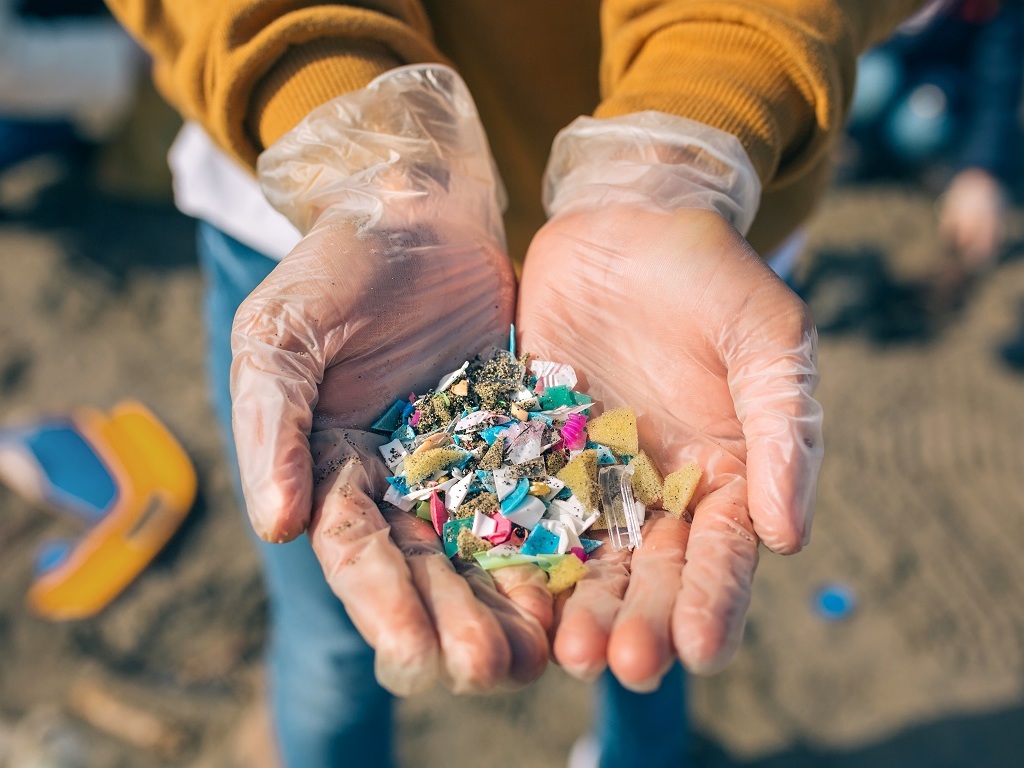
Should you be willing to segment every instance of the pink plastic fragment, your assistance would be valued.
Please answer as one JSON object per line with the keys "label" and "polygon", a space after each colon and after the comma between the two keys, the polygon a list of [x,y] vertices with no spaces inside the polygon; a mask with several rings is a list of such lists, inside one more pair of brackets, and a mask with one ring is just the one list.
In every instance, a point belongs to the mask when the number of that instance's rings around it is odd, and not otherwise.
{"label": "pink plastic fragment", "polygon": [[433,526],[439,537],[442,536],[442,532],[444,524],[449,521],[449,513],[443,501],[435,489],[431,494],[430,501],[430,510]]}
{"label": "pink plastic fragment", "polygon": [[587,417],[581,414],[573,414],[568,416],[565,424],[561,430],[561,434],[566,447],[570,450],[579,450],[585,447],[586,443],[586,426]]}
{"label": "pink plastic fragment", "polygon": [[589,558],[585,550],[581,547],[573,547],[568,551],[574,555],[582,562],[586,562]]}
{"label": "pink plastic fragment", "polygon": [[415,410],[408,422],[409,426],[414,427],[418,424],[421,418],[421,411]]}
{"label": "pink plastic fragment", "polygon": [[496,524],[496,529],[494,533],[483,538],[495,545],[501,544],[509,540],[512,534],[512,523],[500,513],[496,513],[492,517]]}

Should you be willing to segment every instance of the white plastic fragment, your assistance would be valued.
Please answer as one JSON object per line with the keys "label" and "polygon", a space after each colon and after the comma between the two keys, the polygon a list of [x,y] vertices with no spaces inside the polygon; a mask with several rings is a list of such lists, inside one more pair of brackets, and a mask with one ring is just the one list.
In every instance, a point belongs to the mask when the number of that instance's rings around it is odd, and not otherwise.
{"label": "white plastic fragment", "polygon": [[474,514],[472,526],[472,533],[481,538],[489,536],[495,533],[497,529],[497,523],[495,519],[477,510]]}
{"label": "white plastic fragment", "polygon": [[549,361],[531,360],[529,367],[530,373],[537,377],[537,390],[557,386],[565,386],[573,390],[577,383],[577,377],[573,368],[568,364]]}
{"label": "white plastic fragment", "polygon": [[448,490],[445,497],[445,506],[448,511],[454,513],[463,502],[475,478],[475,474],[470,472],[453,485]]}
{"label": "white plastic fragment", "polygon": [[415,506],[415,502],[406,498],[393,486],[389,484],[388,488],[383,497],[383,501],[389,503],[405,512],[411,511]]}
{"label": "white plastic fragment", "polygon": [[546,519],[542,519],[537,522],[537,526],[542,527],[558,537],[558,541],[557,554],[564,554],[569,551],[571,546],[579,546],[579,538],[571,528],[561,521]]}
{"label": "white plastic fragment", "polygon": [[542,481],[551,489],[550,492],[542,497],[546,503],[551,503],[559,492],[565,487],[565,483],[561,480],[554,476],[548,476]]}
{"label": "white plastic fragment", "polygon": [[511,469],[507,467],[501,467],[493,470],[492,474],[494,481],[496,494],[498,498],[499,502],[505,499],[518,485],[518,479],[511,477]]}
{"label": "white plastic fragment", "polygon": [[396,439],[377,447],[387,465],[394,475],[399,474],[396,470],[399,465],[401,465],[408,453],[400,440]]}
{"label": "white plastic fragment", "polygon": [[511,417],[499,412],[482,410],[472,412],[459,420],[454,427],[454,432],[464,432],[479,429],[485,426],[504,424],[511,422]]}
{"label": "white plastic fragment", "polygon": [[527,496],[522,503],[509,512],[503,513],[505,517],[513,523],[531,530],[535,527],[546,511],[546,507],[543,501],[537,497],[531,496]]}
{"label": "white plastic fragment", "polygon": [[505,460],[512,464],[520,464],[537,458],[542,455],[542,444],[545,426],[542,422],[534,421],[518,424],[519,430],[514,427],[509,429],[505,436],[506,451]]}
{"label": "white plastic fragment", "polygon": [[463,363],[461,367],[445,376],[439,381],[435,391],[437,393],[443,392],[449,388],[467,369],[469,364],[468,360]]}
{"label": "white plastic fragment", "polygon": [[557,519],[572,523],[577,533],[581,535],[599,519],[600,513],[596,511],[588,512],[574,494],[567,500],[556,499],[550,503],[547,516],[552,519]]}
{"label": "white plastic fragment", "polygon": [[442,483],[417,489],[411,491],[402,498],[416,502],[414,501],[419,501],[429,499],[432,494],[435,490],[439,492],[446,491],[461,481],[459,478],[452,478]]}

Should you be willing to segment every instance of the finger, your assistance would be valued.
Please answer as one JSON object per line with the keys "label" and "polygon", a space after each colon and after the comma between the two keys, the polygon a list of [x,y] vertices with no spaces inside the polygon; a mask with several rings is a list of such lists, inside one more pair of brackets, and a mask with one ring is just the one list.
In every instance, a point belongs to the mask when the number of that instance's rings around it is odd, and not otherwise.
{"label": "finger", "polygon": [[323,369],[310,347],[284,332],[283,308],[275,309],[255,294],[240,307],[235,319],[232,334],[233,361],[231,370],[232,422],[246,508],[254,529],[261,538],[273,542],[289,541],[304,531],[310,520],[312,463],[308,440]]}
{"label": "finger", "polygon": [[[420,596],[403,553],[392,542],[388,525],[380,511],[365,491],[373,478],[367,469],[368,462],[340,438],[327,451],[319,451],[318,478],[314,496],[314,515],[309,531],[312,546],[332,590],[341,600],[358,631],[376,653],[375,665],[378,679],[382,686],[398,695],[409,695],[427,690],[440,676],[440,650],[432,619]],[[325,439],[323,433],[317,435],[317,443]]]}
{"label": "finger", "polygon": [[788,554],[799,551],[809,540],[818,473],[823,456],[822,409],[813,396],[818,380],[817,363],[817,336],[805,307],[793,297],[797,304],[789,304],[789,311],[776,314],[772,319],[771,337],[755,335],[741,341],[727,359],[729,383],[747,447],[746,465],[750,515],[757,535],[771,551]]}
{"label": "finger", "polygon": [[496,569],[488,572],[497,591],[511,602],[520,613],[531,618],[538,623],[545,633],[549,632],[553,625],[554,599],[547,587],[547,577],[539,567],[531,565],[523,565]]}
{"label": "finger", "polygon": [[659,512],[644,526],[642,546],[633,552],[630,563],[629,585],[612,631],[608,654],[610,670],[624,687],[638,693],[654,691],[675,660],[670,621],[680,582],[690,524]]}
{"label": "finger", "polygon": [[686,545],[686,557],[682,572],[682,586],[672,612],[672,638],[677,653],[686,667],[695,673],[708,674],[722,669],[733,657],[741,641],[754,573],[758,560],[758,543],[745,505],[746,485],[742,477],[735,477],[723,486],[712,491],[697,504]]}
{"label": "finger", "polygon": [[607,666],[609,641],[614,623],[629,581],[629,566],[630,554],[628,550],[612,551],[606,541],[587,562],[587,574],[577,583],[568,598],[556,605],[555,628],[553,647],[554,658],[570,675],[585,681],[593,681]]}
{"label": "finger", "polygon": [[501,624],[487,605],[478,599],[471,586],[455,569],[444,552],[442,545],[429,524],[397,509],[384,512],[392,527],[392,536],[406,557],[414,584],[433,622],[441,650],[441,665],[446,684],[456,693],[486,692],[492,690],[507,678],[511,664],[512,653]]}
{"label": "finger", "polygon": [[[552,597],[546,586],[547,579],[542,570],[534,565],[513,566],[486,572],[474,564],[461,561],[456,564],[456,569],[466,578],[478,600],[489,607],[501,626],[510,647],[511,657],[508,676],[504,687],[511,688],[520,687],[538,678],[547,666],[549,655],[547,630],[550,625],[552,610]],[[537,611],[546,615],[549,625],[543,626],[536,616]],[[511,591],[517,598],[511,598],[506,590]]]}

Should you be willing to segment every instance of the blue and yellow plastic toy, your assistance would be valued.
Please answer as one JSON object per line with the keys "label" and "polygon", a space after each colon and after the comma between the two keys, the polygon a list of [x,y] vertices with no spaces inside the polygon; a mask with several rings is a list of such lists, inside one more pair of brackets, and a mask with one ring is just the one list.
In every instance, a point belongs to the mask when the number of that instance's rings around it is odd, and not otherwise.
{"label": "blue and yellow plastic toy", "polygon": [[35,578],[27,594],[28,605],[39,615],[59,621],[94,616],[127,587],[161,550],[186,517],[195,499],[197,483],[194,466],[176,439],[154,414],[138,402],[124,401],[107,413],[87,407],[29,425],[0,429],[0,478],[30,501],[72,514],[85,526],[79,539],[50,541],[39,550]]}

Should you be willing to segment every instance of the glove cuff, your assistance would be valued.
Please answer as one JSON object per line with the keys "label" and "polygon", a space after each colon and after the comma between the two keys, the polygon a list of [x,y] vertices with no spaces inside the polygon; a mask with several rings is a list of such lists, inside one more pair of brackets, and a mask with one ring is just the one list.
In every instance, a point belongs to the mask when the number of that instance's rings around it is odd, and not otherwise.
{"label": "glove cuff", "polygon": [[505,242],[501,215],[505,194],[471,95],[461,77],[448,66],[431,64],[399,67],[376,77],[367,87],[338,97],[313,110],[303,121],[261,154],[256,165],[261,187],[269,202],[291,220],[300,231],[307,232],[326,208],[342,208],[360,220],[360,227],[406,226],[411,222],[452,216],[479,223],[494,240]]}
{"label": "glove cuff", "polygon": [[579,117],[556,136],[545,174],[543,200],[548,216],[615,203],[670,211],[685,208],[703,208],[717,211],[745,236],[759,207],[762,184],[741,142],[729,133],[693,120],[652,110],[606,119]]}

